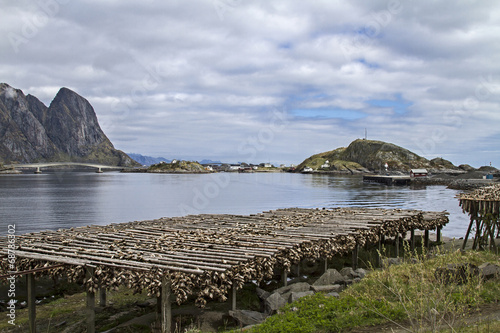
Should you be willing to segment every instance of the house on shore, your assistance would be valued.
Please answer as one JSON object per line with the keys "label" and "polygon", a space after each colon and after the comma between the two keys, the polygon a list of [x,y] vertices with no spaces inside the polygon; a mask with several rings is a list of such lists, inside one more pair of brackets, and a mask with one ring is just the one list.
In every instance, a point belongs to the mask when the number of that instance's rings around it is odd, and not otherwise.
{"label": "house on shore", "polygon": [[410,176],[411,178],[426,177],[428,176],[428,171],[425,169],[411,169],[410,172]]}

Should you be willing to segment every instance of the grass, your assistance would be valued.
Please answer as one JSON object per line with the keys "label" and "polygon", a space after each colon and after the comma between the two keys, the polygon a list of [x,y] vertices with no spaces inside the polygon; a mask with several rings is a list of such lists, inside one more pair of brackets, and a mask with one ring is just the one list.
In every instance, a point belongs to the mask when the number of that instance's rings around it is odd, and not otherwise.
{"label": "grass", "polygon": [[[352,286],[342,293],[339,299],[318,294],[304,298],[286,306],[280,313],[269,318],[262,324],[252,329],[253,333],[318,332],[341,332],[358,327],[368,326],[391,322],[408,332],[423,332],[427,330],[438,332],[440,328],[445,327],[447,332],[457,332],[454,327],[460,326],[463,318],[483,304],[500,302],[500,284],[496,281],[483,282],[477,277],[472,277],[462,284],[444,283],[434,275],[436,268],[452,263],[469,263],[477,265],[487,262],[500,265],[500,257],[491,253],[470,251],[463,253],[459,251],[443,253],[438,252],[430,258],[425,254],[421,255],[415,254],[407,258],[407,263],[382,270],[375,270],[359,283]],[[482,323],[481,330],[487,325],[498,328],[498,322]],[[476,332],[480,326],[476,326],[471,332]]]}

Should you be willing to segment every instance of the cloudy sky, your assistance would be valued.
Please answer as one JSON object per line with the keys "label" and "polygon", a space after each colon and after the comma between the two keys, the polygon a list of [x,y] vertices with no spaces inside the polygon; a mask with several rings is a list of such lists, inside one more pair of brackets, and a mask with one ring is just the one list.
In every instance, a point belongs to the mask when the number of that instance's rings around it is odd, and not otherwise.
{"label": "cloudy sky", "polygon": [[94,107],[102,128],[117,148],[127,152],[169,158],[286,163],[298,163],[312,154],[348,145],[352,140],[364,137],[366,128],[369,139],[388,141],[402,146],[428,158],[443,157],[457,164],[467,163],[477,167],[491,163],[500,168],[500,1],[420,1],[398,0],[371,1],[235,0],[177,1],[87,0],[76,1],[62,0],[0,0],[0,81],[38,97],[48,106],[60,87],[68,87],[88,99]]}

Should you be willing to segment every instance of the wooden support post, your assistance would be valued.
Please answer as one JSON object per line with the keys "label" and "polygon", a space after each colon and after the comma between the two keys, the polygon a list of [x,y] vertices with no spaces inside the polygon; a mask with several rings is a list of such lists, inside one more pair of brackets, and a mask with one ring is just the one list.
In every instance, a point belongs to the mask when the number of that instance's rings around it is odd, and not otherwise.
{"label": "wooden support post", "polygon": [[413,228],[412,228],[410,232],[410,250],[413,251],[415,250],[415,232]]}
{"label": "wooden support post", "polygon": [[462,247],[462,250],[465,250],[468,239],[469,236],[473,225],[474,219],[474,218],[475,217],[471,216],[470,224],[469,224],[464,240]]}
{"label": "wooden support post", "polygon": [[287,286],[288,284],[287,277],[287,273],[286,268],[283,268],[282,273],[282,282],[284,286]]}
{"label": "wooden support post", "polygon": [[356,244],[352,252],[352,269],[355,270],[358,268],[358,258],[359,246],[356,242]]}
{"label": "wooden support post", "polygon": [[437,244],[441,244],[441,237],[442,239],[441,235],[442,237],[441,232],[441,228],[439,225],[436,229],[436,242]]}
{"label": "wooden support post", "polygon": [[301,261],[299,260],[296,265],[297,265],[296,268],[296,276],[297,278],[300,277],[300,269]]}
{"label": "wooden support post", "polygon": [[398,232],[395,237],[395,255],[397,259],[399,256],[399,249],[400,237],[399,232]]}
{"label": "wooden support post", "polygon": [[[86,297],[86,302],[87,324],[87,333],[95,333],[95,294],[93,291],[91,292],[87,290]],[[86,280],[87,280],[93,277],[94,273],[95,267],[91,266],[86,266]]]}
{"label": "wooden support post", "polygon": [[233,281],[232,290],[232,307],[231,305],[232,311],[236,311],[237,307],[236,300],[237,302],[237,292],[236,287],[234,282]]}
{"label": "wooden support post", "polygon": [[[155,318],[161,318],[162,308],[161,293],[160,296],[157,297],[156,311],[157,317]],[[160,288],[160,294],[161,292],[161,286]]]}
{"label": "wooden support post", "polygon": [[325,273],[328,269],[328,258],[325,258],[324,261],[324,271]]}
{"label": "wooden support post", "polygon": [[101,286],[99,289],[99,306],[101,307],[105,307],[106,305],[106,287]]}
{"label": "wooden support post", "polygon": [[30,273],[26,275],[27,283],[27,298],[28,306],[29,328],[29,332],[32,333],[36,333],[36,302],[35,304],[36,296],[36,288],[34,274]]}
{"label": "wooden support post", "polygon": [[171,333],[172,325],[172,316],[171,301],[172,297],[171,282],[169,278],[164,274],[162,278],[162,286],[161,297],[162,301],[161,305],[162,309],[161,324],[161,333]]}
{"label": "wooden support post", "polygon": [[382,236],[380,236],[379,239],[378,243],[377,260],[377,267],[381,267],[382,265]]}
{"label": "wooden support post", "polygon": [[424,232],[424,245],[426,249],[429,249],[430,246],[429,231],[427,228]]}

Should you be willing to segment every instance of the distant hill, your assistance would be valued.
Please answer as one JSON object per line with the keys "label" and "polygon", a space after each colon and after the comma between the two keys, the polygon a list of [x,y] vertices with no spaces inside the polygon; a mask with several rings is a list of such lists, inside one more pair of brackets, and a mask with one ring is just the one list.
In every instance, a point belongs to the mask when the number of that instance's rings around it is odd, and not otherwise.
{"label": "distant hill", "polygon": [[128,157],[129,156],[134,160],[138,162],[139,164],[148,166],[162,162],[170,163],[172,160],[167,159],[162,157],[157,157],[145,156],[140,154],[132,153],[128,153]]}
{"label": "distant hill", "polygon": [[408,171],[414,168],[425,168],[434,172],[460,170],[449,161],[439,158],[429,160],[401,147],[394,144],[381,141],[359,139],[350,143],[349,147],[344,147],[311,156],[298,165],[296,169],[299,171],[303,170],[306,166],[314,170],[327,171],[364,172],[368,171],[377,172],[384,170],[385,163],[388,163],[388,169],[394,171]]}
{"label": "distant hill", "polygon": [[45,106],[39,99],[31,95],[25,95],[21,90],[13,88],[7,84],[0,82],[0,163],[29,163],[47,161],[70,162],[90,162],[121,166],[134,166],[138,164],[122,151],[115,149],[111,142],[100,128],[94,109],[87,100],[68,88],[61,88],[49,106]]}

